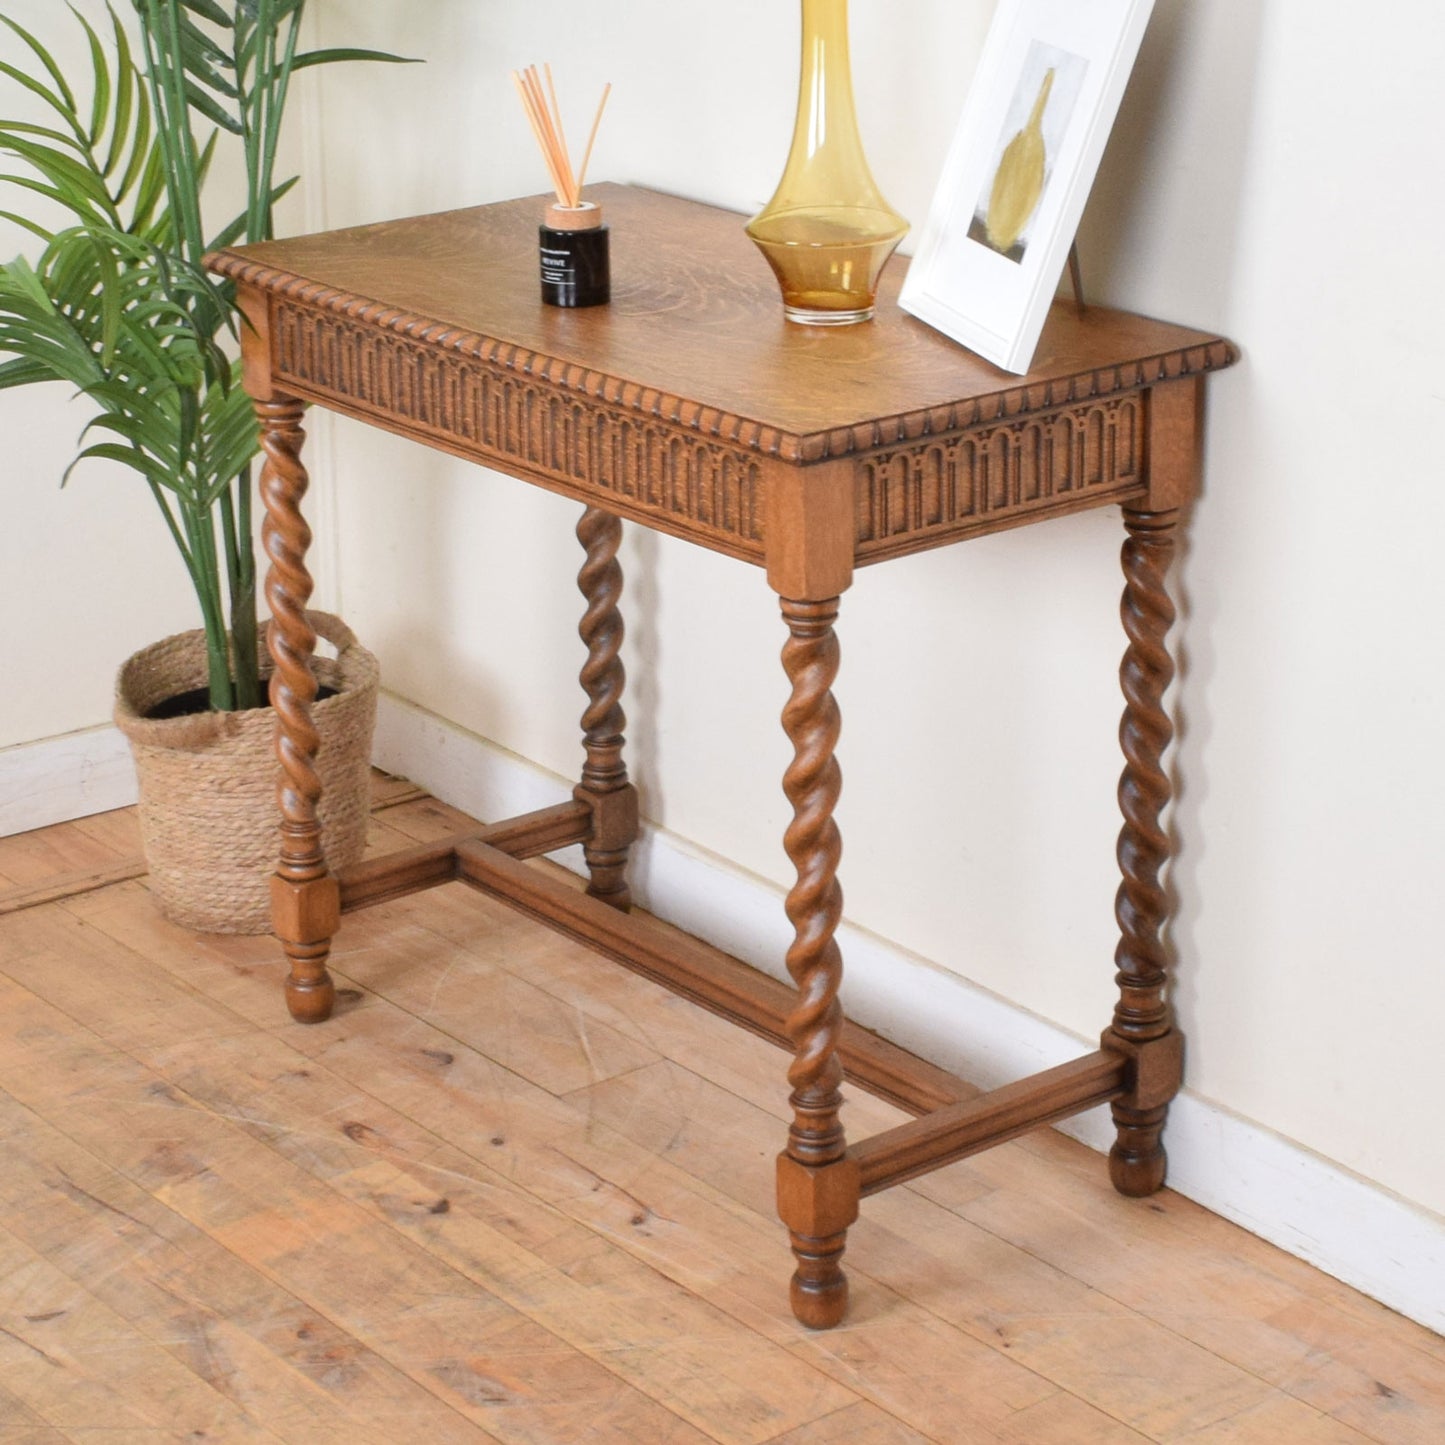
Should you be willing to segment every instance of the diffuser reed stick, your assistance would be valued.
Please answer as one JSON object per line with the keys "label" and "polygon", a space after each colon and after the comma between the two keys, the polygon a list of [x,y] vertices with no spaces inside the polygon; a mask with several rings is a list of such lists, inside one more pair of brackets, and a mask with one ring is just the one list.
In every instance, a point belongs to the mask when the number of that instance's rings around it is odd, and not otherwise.
{"label": "diffuser reed stick", "polygon": [[607,82],[604,87],[577,178],[577,189],[579,193],[583,186],[603,114],[611,89],[611,83]]}
{"label": "diffuser reed stick", "polygon": [[530,65],[523,71],[510,73],[553,182],[559,206],[573,211],[581,205],[580,194],[602,117],[611,89],[610,81],[604,88],[589,136],[580,171],[574,173],[566,140],[556,88],[550,65],[544,66],[546,85],[545,92],[536,65]]}

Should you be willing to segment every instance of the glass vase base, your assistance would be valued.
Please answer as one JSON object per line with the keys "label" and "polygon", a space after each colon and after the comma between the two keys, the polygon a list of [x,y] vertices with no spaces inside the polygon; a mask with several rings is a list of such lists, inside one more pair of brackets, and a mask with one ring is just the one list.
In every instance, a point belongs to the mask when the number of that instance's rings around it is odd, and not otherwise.
{"label": "glass vase base", "polygon": [[845,326],[868,321],[874,318],[875,308],[871,305],[861,308],[846,310],[825,310],[784,304],[785,319],[796,324],[812,326]]}
{"label": "glass vase base", "polygon": [[907,228],[900,222],[871,209],[832,206],[759,215],[744,228],[765,257],[778,282],[787,319],[804,325],[845,325],[867,320],[873,315],[880,272]]}

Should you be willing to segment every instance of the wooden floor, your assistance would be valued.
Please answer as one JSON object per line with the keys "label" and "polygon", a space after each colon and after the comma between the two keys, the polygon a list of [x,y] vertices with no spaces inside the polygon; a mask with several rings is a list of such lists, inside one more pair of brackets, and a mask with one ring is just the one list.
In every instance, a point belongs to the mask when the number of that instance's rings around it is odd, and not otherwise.
{"label": "wooden floor", "polygon": [[[771,1165],[785,1117],[781,1053],[456,884],[348,918],[335,959],[343,1003],[332,1023],[304,1030],[285,1019],[271,940],[193,937],[159,919],[145,893],[133,818],[117,812],[0,842],[0,1442],[279,1441],[349,1445],[484,1441],[615,1445],[900,1445],[917,1441],[1076,1445],[1149,1441],[1342,1445],[1354,1441],[1445,1443],[1445,1342],[1172,1194],[1132,1203],[1111,1193],[1100,1158],[1048,1131],[867,1200],[849,1243],[854,1308],[844,1328],[815,1336],[796,1326],[785,1305],[789,1254],[771,1204]],[[373,825],[378,849],[456,830],[457,814],[390,782]],[[856,1137],[899,1119],[889,1107],[854,1096],[846,1115]]]}

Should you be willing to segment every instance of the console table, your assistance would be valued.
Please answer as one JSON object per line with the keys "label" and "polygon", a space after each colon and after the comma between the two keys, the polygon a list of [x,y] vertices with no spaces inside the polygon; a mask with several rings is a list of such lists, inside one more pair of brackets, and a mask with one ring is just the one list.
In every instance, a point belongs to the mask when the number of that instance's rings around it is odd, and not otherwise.
{"label": "console table", "polygon": [[[1117,1127],[1110,1177],[1125,1195],[1152,1194],[1164,1181],[1163,1123],[1181,1078],[1182,1042],[1166,1001],[1163,811],[1170,787],[1160,761],[1172,731],[1161,701],[1174,669],[1164,641],[1174,615],[1164,584],[1182,511],[1196,489],[1203,375],[1235,359],[1225,339],[1114,311],[1056,305],[1028,376],[1005,375],[897,310],[897,265],[872,323],[825,331],[785,323],[773,280],[733,214],[630,187],[596,186],[614,233],[612,304],[573,312],[540,304],[536,198],[223,251],[209,265],[235,282],[246,317],[243,370],[260,418],[282,821],[272,914],[290,964],[287,1003],[303,1023],[327,1018],[334,998],[326,961],[343,913],[457,878],[501,898],[790,1050],[792,1124],[778,1164],[778,1206],[796,1255],[792,1308],[812,1328],[837,1324],[847,1304],[841,1255],[861,1198],[1107,1100]],[[839,854],[835,619],[855,567],[1108,503],[1123,507],[1124,628],[1118,1002],[1098,1052],[986,1094],[845,1022],[839,1003]],[[319,844],[306,548],[301,416],[313,402],[582,502],[583,767],[571,802],[329,875]],[[619,542],[623,517],[758,566],[781,601],[788,696],[781,720],[795,751],[782,783],[794,813],[784,844],[798,876],[785,904],[796,938],[785,959],[795,990],[631,911],[625,870],[639,815],[623,757]],[[914,1121],[850,1145],[839,1119],[844,1078],[916,1114]],[[522,861],[580,841],[591,877],[585,895]]]}

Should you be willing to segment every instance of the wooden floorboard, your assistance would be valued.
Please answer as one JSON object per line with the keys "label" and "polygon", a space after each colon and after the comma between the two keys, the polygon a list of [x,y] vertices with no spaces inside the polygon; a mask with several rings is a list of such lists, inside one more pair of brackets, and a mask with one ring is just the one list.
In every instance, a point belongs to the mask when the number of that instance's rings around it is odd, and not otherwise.
{"label": "wooden floorboard", "polygon": [[[334,959],[341,1005],[330,1023],[303,1029],[285,1017],[276,948],[268,938],[196,937],[161,920],[130,864],[136,827],[128,810],[0,841],[0,893],[30,897],[0,920],[0,1445],[37,1441],[467,1442],[773,1445],[1111,1445],[1147,1441],[1250,1445],[1445,1442],[1445,1350],[1440,1339],[1168,1192],[1144,1202],[1118,1198],[1097,1156],[1046,1130],[867,1199],[849,1242],[853,1308],[842,1329],[810,1334],[787,1313],[787,1242],[773,1214],[771,1163],[788,1116],[781,1051],[456,883],[347,917]],[[398,781],[382,782],[373,852],[433,840],[471,822]],[[853,1090],[844,1116],[855,1138],[895,1126],[901,1111]]]}

